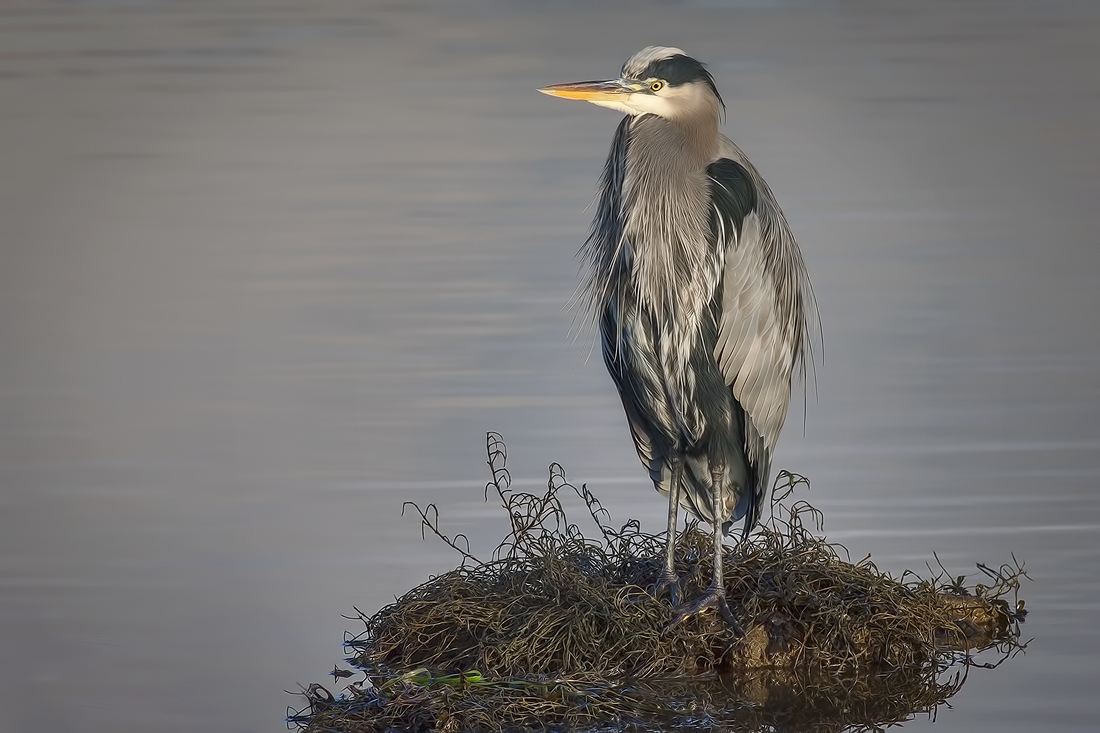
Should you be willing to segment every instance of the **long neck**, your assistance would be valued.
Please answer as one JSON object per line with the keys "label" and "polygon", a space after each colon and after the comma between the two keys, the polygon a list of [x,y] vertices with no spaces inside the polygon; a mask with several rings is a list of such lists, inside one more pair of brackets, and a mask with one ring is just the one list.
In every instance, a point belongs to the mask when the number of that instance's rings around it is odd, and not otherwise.
{"label": "long neck", "polygon": [[705,167],[720,155],[721,137],[718,133],[718,102],[712,101],[710,114],[694,116],[691,125],[650,115],[623,118],[616,131],[601,178],[593,227],[580,255],[588,265],[588,277],[581,294],[596,318],[627,288],[652,311],[667,317],[680,310],[697,315],[702,311],[702,295],[698,285],[712,288],[717,276],[716,258],[721,256],[710,243],[709,222],[710,215],[709,186]]}
{"label": "long neck", "polygon": [[685,162],[705,167],[717,157],[720,144],[719,126],[720,118],[719,101],[711,95],[695,90],[690,111],[667,119],[682,135],[682,149],[676,153],[685,157]]}
{"label": "long neck", "polygon": [[624,179],[622,210],[625,236],[633,248],[631,281],[637,295],[657,316],[694,328],[717,283],[721,255],[711,233],[710,184],[706,169],[716,156],[718,149],[717,114],[710,119],[700,118],[689,125],[648,115],[635,118],[631,124]]}

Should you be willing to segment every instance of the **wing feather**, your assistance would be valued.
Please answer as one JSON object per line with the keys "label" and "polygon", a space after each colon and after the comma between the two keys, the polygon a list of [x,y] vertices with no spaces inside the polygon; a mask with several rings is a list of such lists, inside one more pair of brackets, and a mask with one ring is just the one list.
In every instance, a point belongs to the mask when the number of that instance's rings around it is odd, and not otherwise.
{"label": "wing feather", "polygon": [[763,255],[759,219],[754,212],[746,218],[737,241],[731,245],[731,256],[727,257],[724,275],[724,289],[719,323],[720,345],[715,354],[720,369],[757,433],[769,451],[774,447],[786,415],[790,392],[790,380],[795,356],[789,327],[780,321],[775,295],[776,287],[774,276],[766,268]]}
{"label": "wing feather", "polygon": [[[750,458],[762,470],[760,478],[767,481],[767,466],[788,411],[792,374],[806,337],[803,293],[808,290],[800,254],[770,191],[738,149],[730,143],[730,158],[719,159],[709,167],[716,212],[725,220],[714,227],[715,236],[725,235],[722,280],[714,356],[723,377],[746,414],[746,448]],[[751,195],[737,194],[750,189]]]}

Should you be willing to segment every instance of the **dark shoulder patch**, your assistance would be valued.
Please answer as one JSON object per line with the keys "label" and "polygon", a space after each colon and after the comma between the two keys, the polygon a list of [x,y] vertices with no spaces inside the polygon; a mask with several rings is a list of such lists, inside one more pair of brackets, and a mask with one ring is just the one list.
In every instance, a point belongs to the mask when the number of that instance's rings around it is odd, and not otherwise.
{"label": "dark shoulder patch", "polygon": [[740,164],[730,159],[722,158],[710,164],[707,171],[710,178],[711,198],[714,208],[711,213],[712,232],[717,236],[722,231],[728,232],[731,228],[740,235],[744,219],[755,210],[757,203],[757,194],[756,187],[748,171]]}

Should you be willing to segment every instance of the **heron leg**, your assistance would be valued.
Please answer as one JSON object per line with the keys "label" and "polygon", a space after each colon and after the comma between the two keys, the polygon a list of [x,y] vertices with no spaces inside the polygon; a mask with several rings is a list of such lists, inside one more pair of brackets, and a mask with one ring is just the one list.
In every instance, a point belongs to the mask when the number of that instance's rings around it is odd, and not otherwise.
{"label": "heron leg", "polygon": [[651,590],[651,594],[655,597],[659,597],[668,592],[672,603],[675,607],[679,603],[680,587],[680,580],[675,571],[675,553],[677,518],[683,470],[683,461],[680,456],[672,459],[667,522],[667,535],[664,566],[657,581]]}
{"label": "heron leg", "polygon": [[690,603],[676,608],[671,626],[678,625],[689,618],[709,609],[715,609],[731,627],[738,636],[743,636],[744,632],[729,608],[726,596],[723,568],[723,559],[724,553],[722,523],[718,517],[722,493],[722,483],[726,467],[712,465],[712,497],[715,517],[712,521],[713,543],[713,568],[712,583],[702,596]]}

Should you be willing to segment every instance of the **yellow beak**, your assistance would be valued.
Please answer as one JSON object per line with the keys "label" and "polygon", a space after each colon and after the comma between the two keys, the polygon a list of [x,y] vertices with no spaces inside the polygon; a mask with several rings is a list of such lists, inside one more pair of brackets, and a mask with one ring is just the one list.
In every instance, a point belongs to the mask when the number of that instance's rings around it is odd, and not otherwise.
{"label": "yellow beak", "polygon": [[635,93],[643,89],[644,85],[622,79],[617,80],[577,82],[551,85],[537,90],[542,93],[561,98],[593,102],[604,101],[616,101],[624,95]]}

